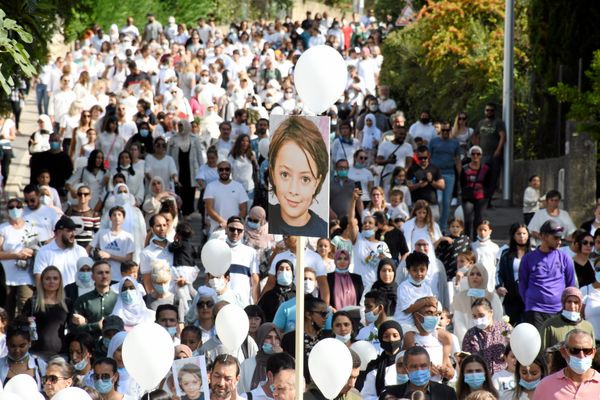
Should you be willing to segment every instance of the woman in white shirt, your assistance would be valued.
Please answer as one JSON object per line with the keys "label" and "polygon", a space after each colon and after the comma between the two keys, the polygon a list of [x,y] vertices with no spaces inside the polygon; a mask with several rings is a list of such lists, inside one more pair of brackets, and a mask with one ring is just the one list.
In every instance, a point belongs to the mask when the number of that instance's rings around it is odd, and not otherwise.
{"label": "woman in white shirt", "polygon": [[105,156],[104,168],[108,170],[112,167],[116,166],[118,162],[118,156],[125,148],[126,142],[124,138],[119,135],[117,118],[113,115],[109,115],[103,123],[103,130],[96,140],[96,148],[102,151]]}
{"label": "woman in white shirt", "polygon": [[362,194],[361,199],[365,206],[370,200],[370,194],[374,184],[374,177],[370,170],[367,167],[367,162],[368,158],[367,154],[364,150],[360,149],[353,154],[353,163],[348,172],[348,178],[356,182],[360,182]]}
{"label": "woman in white shirt", "polygon": [[154,153],[146,155],[145,164],[145,176],[149,182],[153,177],[158,176],[162,178],[165,185],[165,189],[173,190],[175,186],[179,184],[178,171],[174,159],[166,153],[167,147],[167,141],[162,137],[157,137],[154,141]]}
{"label": "woman in white shirt", "polygon": [[82,103],[77,100],[71,103],[69,110],[67,114],[63,116],[60,122],[60,134],[62,138],[63,142],[62,146],[64,151],[70,154],[70,149],[71,141],[76,130],[79,126],[79,123],[83,107]]}
{"label": "woman in white shirt", "polygon": [[254,171],[258,169],[256,158],[251,148],[249,135],[241,134],[237,137],[228,157],[228,160],[232,168],[232,179],[242,184],[247,193],[249,200],[248,202],[251,206],[254,196],[255,183],[254,180]]}

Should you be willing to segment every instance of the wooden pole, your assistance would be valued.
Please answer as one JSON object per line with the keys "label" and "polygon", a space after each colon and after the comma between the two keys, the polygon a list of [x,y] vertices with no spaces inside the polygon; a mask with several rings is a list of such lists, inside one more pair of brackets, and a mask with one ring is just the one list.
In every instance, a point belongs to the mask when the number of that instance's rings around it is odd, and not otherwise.
{"label": "wooden pole", "polygon": [[303,399],[304,379],[303,375],[304,367],[304,266],[303,262],[305,237],[297,236],[295,273],[296,279],[296,313],[295,336],[295,367],[296,375],[295,379],[296,393],[296,399],[300,400]]}

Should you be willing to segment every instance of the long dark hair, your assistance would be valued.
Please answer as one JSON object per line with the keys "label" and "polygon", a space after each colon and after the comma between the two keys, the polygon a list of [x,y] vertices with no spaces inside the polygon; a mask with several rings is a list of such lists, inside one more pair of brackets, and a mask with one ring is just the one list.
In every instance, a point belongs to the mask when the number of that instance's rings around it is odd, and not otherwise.
{"label": "long dark hair", "polygon": [[456,384],[456,390],[458,399],[464,399],[471,391],[470,387],[464,383],[464,372],[466,365],[470,363],[475,362],[483,366],[484,372],[486,377],[486,381],[482,384],[481,390],[486,390],[493,394],[497,399],[499,396],[497,391],[493,386],[491,377],[489,369],[486,362],[479,354],[473,354],[466,357],[461,363],[459,371],[458,380]]}
{"label": "long dark hair", "polygon": [[528,234],[528,238],[525,244],[525,254],[531,250],[531,243],[530,245],[531,236],[526,224],[520,223],[515,223],[511,225],[509,230],[510,240],[509,245],[509,249],[508,251],[510,255],[516,256],[518,251],[518,245],[514,237],[519,228],[525,228]]}
{"label": "long dark hair", "polygon": [[[250,160],[254,159],[252,149],[250,143],[250,137],[245,134],[240,134],[236,139],[232,148],[229,154],[234,158],[238,158],[242,156],[247,156],[245,157]],[[244,152],[242,149],[242,141],[244,138],[248,138],[249,144],[248,149]]]}
{"label": "long dark hair", "polygon": [[[124,150],[120,153],[119,153],[116,171],[119,172],[123,172],[121,171],[126,170],[128,172],[130,176],[134,176],[135,175],[135,171],[133,167],[131,154],[128,150]],[[129,155],[130,161],[130,165],[128,169],[121,168],[120,164],[119,164],[121,156],[121,155],[125,154]]]}
{"label": "long dark hair", "polygon": [[118,119],[117,118],[114,114],[110,114],[105,117],[102,124],[102,131],[105,132],[109,132],[108,128],[111,123],[115,123],[115,131],[114,133],[118,135],[119,133]]}
{"label": "long dark hair", "polygon": [[95,169],[97,168],[104,172],[106,172],[105,168],[104,167],[104,163],[102,163],[99,168],[96,165],[96,159],[98,155],[98,154],[102,154],[104,160],[104,155],[102,151],[97,149],[94,149],[90,154],[88,158],[86,168],[89,172],[93,174]]}

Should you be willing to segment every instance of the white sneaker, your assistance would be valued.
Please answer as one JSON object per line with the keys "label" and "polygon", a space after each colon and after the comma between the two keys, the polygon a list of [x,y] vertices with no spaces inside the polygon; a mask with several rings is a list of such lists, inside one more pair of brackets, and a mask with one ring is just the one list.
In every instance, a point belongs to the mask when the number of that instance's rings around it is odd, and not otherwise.
{"label": "white sneaker", "polygon": [[451,201],[450,206],[458,206],[459,204],[458,200],[455,196]]}

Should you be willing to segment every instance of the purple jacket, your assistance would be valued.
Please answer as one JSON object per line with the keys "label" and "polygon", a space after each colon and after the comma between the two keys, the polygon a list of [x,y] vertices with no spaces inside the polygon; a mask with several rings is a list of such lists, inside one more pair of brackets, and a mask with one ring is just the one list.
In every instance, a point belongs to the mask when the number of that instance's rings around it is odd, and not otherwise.
{"label": "purple jacket", "polygon": [[525,304],[525,311],[535,311],[547,313],[557,313],[562,310],[561,297],[562,293],[566,287],[576,286],[573,261],[563,252],[558,250],[554,250],[548,253],[541,252],[539,248],[534,251],[527,253],[521,261],[519,272],[519,291]]}

